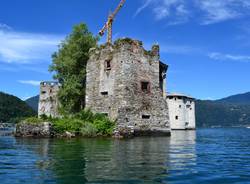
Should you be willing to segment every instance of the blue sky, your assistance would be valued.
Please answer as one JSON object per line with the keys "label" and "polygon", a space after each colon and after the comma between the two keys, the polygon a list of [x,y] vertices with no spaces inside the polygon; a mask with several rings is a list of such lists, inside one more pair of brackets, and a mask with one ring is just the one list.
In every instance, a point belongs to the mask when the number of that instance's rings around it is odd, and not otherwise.
{"label": "blue sky", "polygon": [[[216,99],[235,94],[250,91],[250,0],[133,0],[127,0],[124,7],[119,13],[114,23],[114,38],[129,37],[143,41],[146,48],[150,48],[152,44],[159,43],[161,47],[161,60],[169,65],[167,90],[173,92],[180,92],[189,94],[197,98],[206,99]],[[114,9],[118,4],[120,0],[35,0],[2,0],[0,15],[0,91],[12,94],[24,99],[39,94],[39,81],[52,79],[52,75],[46,70],[51,62],[51,54],[57,50],[57,46],[71,30],[72,26],[81,22],[85,22],[93,33],[96,35],[107,19],[108,12]]]}

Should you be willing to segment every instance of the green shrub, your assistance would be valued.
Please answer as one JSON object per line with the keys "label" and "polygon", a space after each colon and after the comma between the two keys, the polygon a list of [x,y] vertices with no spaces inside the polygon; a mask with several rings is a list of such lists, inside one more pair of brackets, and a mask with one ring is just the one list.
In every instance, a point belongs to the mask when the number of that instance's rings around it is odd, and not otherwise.
{"label": "green shrub", "polygon": [[44,122],[44,120],[37,117],[31,117],[27,118],[20,122],[22,122],[30,124],[39,124],[43,122]]}
{"label": "green shrub", "polygon": [[98,134],[101,135],[112,135],[112,134],[114,127],[114,123],[107,119],[95,119],[93,123],[97,130],[98,130]]}
{"label": "green shrub", "polygon": [[80,131],[80,135],[86,137],[93,137],[97,136],[98,129],[97,131],[97,129],[93,124],[89,123],[86,123],[81,127]]}
{"label": "green shrub", "polygon": [[95,115],[91,110],[87,109],[85,110],[83,110],[75,115],[75,118],[81,119],[87,122],[93,122],[95,118]]}
{"label": "green shrub", "polygon": [[86,110],[84,110],[77,114],[76,114],[75,118],[78,118],[86,122],[87,123],[93,124],[93,125],[96,129],[97,130],[97,134],[100,135],[105,136],[112,135],[113,130],[115,125],[115,122],[111,121],[106,115],[98,113],[94,113],[88,109]]}
{"label": "green shrub", "polygon": [[53,124],[53,128],[55,132],[56,133],[61,134],[67,131],[70,132],[83,136],[87,137],[104,136],[108,136],[112,135],[113,130],[116,123],[110,120],[104,115],[99,113],[96,114],[91,111],[87,109],[80,112],[74,115],[64,115],[66,116],[60,118],[56,118],[48,117],[44,115],[39,118],[35,117],[28,118],[23,121],[24,122],[32,124],[36,124],[41,123],[45,121],[51,122]]}
{"label": "green shrub", "polygon": [[68,131],[74,133],[79,133],[82,126],[83,126],[84,122],[84,121],[78,119],[68,118],[61,118],[59,119],[55,119],[52,121],[53,123],[54,130],[58,133],[65,133],[63,132]]}

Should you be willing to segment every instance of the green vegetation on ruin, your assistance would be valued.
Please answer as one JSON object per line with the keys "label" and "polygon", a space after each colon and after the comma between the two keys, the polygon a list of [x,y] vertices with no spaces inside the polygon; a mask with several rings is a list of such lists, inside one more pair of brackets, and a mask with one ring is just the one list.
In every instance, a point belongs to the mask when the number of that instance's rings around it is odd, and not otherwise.
{"label": "green vegetation on ruin", "polygon": [[58,96],[59,98],[62,110],[68,113],[77,113],[84,109],[85,105],[85,98],[86,68],[87,62],[89,58],[89,49],[97,47],[97,42],[99,38],[94,36],[88,29],[87,25],[82,23],[78,25],[74,26],[72,33],[70,33],[60,45],[58,51],[52,55],[52,63],[49,69],[52,72],[54,72],[54,79],[58,80],[61,85]]}
{"label": "green vegetation on ruin", "polygon": [[48,117],[44,116],[44,115],[39,118],[37,117],[31,117],[23,120],[21,123],[33,124],[34,125],[45,122],[49,122],[52,123],[52,128],[55,134],[61,135],[65,133],[65,132],[69,132],[79,136],[89,137],[104,136],[111,136],[115,126],[115,122],[108,119],[105,115],[91,112],[90,110],[82,110],[82,111],[73,115],[64,115],[63,117],[57,118]]}

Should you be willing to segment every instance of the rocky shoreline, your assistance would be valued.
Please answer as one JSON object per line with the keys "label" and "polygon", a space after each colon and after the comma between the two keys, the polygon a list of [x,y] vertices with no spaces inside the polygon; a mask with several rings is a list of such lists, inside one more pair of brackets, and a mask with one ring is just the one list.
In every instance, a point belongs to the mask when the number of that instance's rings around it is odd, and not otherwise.
{"label": "rocky shoreline", "polygon": [[28,123],[24,121],[25,122],[18,123],[14,132],[14,136],[17,137],[24,137],[43,138],[49,138],[60,137],[64,137],[69,138],[76,137],[75,133],[72,133],[67,131],[62,134],[60,134],[54,131],[53,126],[54,125],[50,122],[43,122],[38,124],[34,124]]}
{"label": "rocky shoreline", "polygon": [[[53,123],[47,121],[38,123],[30,123],[23,121],[17,124],[14,132],[14,136],[17,137],[22,137],[43,138],[65,138],[84,137],[72,132],[66,131],[63,133],[59,133],[55,131],[53,127]],[[163,133],[156,130],[154,131],[143,131],[133,130],[132,132],[130,128],[123,129],[123,130],[118,131],[114,131],[113,136],[109,136],[117,139],[130,138],[144,136],[151,136],[155,137],[160,136],[169,136],[172,134],[169,132]],[[106,136],[100,136],[103,137],[108,137]]]}
{"label": "rocky shoreline", "polygon": [[16,129],[14,133],[15,136],[18,137],[52,137],[52,123],[48,122],[38,123],[40,124],[33,124],[29,123],[22,121],[24,122],[19,123],[16,125]]}

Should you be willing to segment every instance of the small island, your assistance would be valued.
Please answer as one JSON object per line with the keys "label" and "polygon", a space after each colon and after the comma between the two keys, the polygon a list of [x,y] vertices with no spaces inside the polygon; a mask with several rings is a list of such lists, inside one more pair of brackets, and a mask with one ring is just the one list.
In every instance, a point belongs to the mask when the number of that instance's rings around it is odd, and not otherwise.
{"label": "small island", "polygon": [[[160,45],[153,45],[151,50],[144,50],[142,42],[128,38],[120,39],[116,40],[113,44],[108,42],[102,45],[97,45],[98,38],[94,37],[88,30],[86,24],[80,24],[74,28],[73,32],[66,39],[61,45],[58,52],[53,55],[53,61],[49,71],[54,71],[54,78],[57,81],[43,81],[40,85],[40,94],[38,112],[38,118],[30,118],[22,120],[17,126],[15,135],[20,136],[59,137],[66,137],[85,136],[89,137],[104,136],[111,136],[119,138],[138,136],[170,136],[171,132],[171,124],[169,118],[169,109],[167,100],[166,83],[166,78],[168,66],[160,60]],[[180,117],[181,123],[188,127],[190,119],[181,118],[192,112],[192,129],[195,129],[195,112],[187,105],[195,102],[188,100],[193,98],[181,99],[184,108],[189,107]],[[172,102],[177,104],[177,100]],[[174,105],[170,108],[176,108]],[[187,129],[183,126],[183,130]]]}

